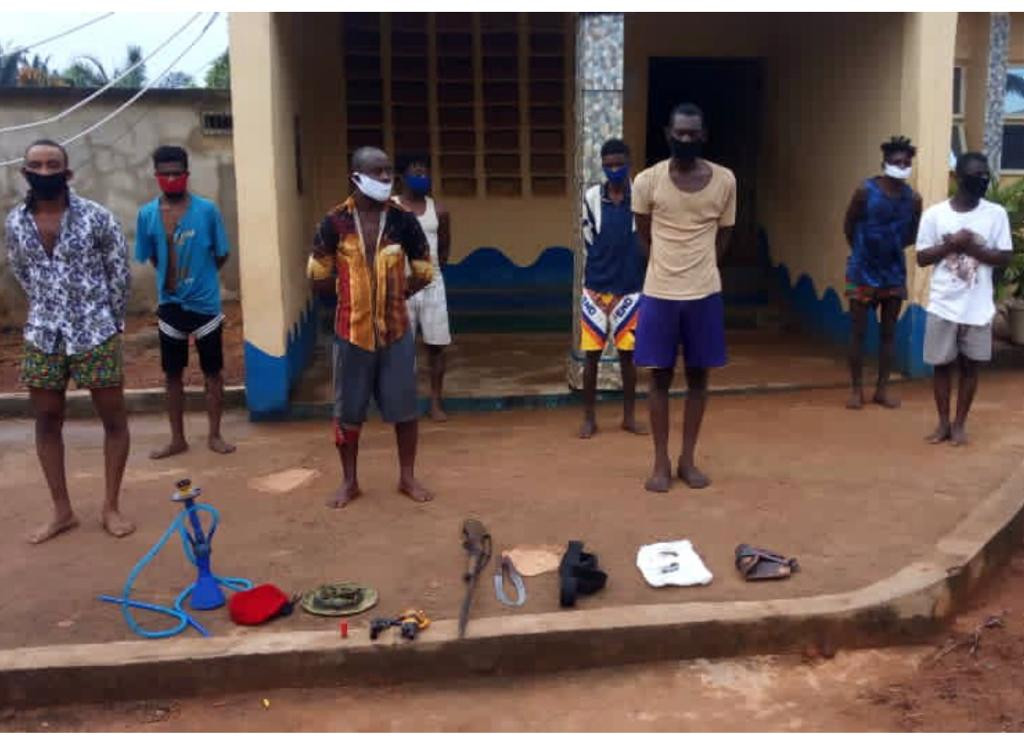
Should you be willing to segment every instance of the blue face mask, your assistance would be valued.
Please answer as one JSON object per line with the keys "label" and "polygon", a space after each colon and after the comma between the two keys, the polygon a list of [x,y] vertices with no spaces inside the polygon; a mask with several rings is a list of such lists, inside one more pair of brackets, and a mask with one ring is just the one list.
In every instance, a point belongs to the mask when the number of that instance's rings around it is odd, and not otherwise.
{"label": "blue face mask", "polygon": [[606,178],[611,182],[616,183],[620,183],[628,178],[629,168],[627,164],[618,168],[612,168],[604,167],[602,168]]}
{"label": "blue face mask", "polygon": [[410,190],[414,195],[423,196],[430,192],[431,185],[431,179],[429,176],[417,175],[407,175],[405,179]]}

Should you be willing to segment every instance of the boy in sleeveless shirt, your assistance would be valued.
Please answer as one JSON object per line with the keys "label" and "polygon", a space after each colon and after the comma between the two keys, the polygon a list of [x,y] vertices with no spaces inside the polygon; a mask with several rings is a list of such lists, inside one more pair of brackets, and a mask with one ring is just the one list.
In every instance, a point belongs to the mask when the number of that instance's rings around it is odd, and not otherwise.
{"label": "boy in sleeveless shirt", "polygon": [[445,351],[451,340],[444,281],[441,268],[447,263],[450,252],[450,215],[431,197],[430,158],[424,154],[407,154],[398,156],[397,163],[402,185],[398,200],[403,207],[415,214],[428,242],[434,278],[427,287],[408,299],[407,304],[411,324],[414,332],[419,331],[428,352],[430,380],[430,418],[437,422],[445,422],[447,418],[442,402],[443,383],[445,371]]}

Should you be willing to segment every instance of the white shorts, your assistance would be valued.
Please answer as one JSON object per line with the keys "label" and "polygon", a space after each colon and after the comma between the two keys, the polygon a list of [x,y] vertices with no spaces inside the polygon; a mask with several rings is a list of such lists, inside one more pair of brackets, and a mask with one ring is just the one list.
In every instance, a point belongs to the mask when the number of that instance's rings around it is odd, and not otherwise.
{"label": "white shorts", "polygon": [[426,344],[436,346],[448,346],[451,342],[445,288],[443,280],[436,280],[407,300],[410,323],[414,332],[419,332]]}

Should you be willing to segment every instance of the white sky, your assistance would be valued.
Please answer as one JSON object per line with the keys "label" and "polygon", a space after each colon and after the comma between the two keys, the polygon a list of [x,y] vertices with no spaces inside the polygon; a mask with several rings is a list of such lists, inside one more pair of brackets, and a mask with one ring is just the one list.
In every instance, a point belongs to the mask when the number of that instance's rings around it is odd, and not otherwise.
{"label": "white sky", "polygon": [[[183,25],[196,11],[184,12],[153,12],[145,13],[119,12],[88,27],[29,51],[28,56],[38,54],[44,58],[49,57],[50,69],[65,69],[78,55],[87,54],[98,57],[109,74],[124,62],[127,45],[134,44],[141,46],[145,56]],[[4,50],[23,46],[54,35],[102,15],[101,11],[83,12],[51,12],[44,13],[0,12],[0,44]],[[173,68],[193,75],[201,86],[206,65],[228,47],[227,13],[223,11],[199,42]],[[146,65],[147,76],[150,80],[158,74],[197,37],[210,16],[205,12]]]}

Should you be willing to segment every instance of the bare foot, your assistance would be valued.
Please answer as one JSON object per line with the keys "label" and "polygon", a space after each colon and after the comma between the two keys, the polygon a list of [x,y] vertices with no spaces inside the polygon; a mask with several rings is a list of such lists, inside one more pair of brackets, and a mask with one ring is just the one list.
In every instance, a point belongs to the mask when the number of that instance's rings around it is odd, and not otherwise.
{"label": "bare foot", "polygon": [[877,390],[872,400],[873,403],[888,409],[898,409],[901,405],[900,400],[890,395],[887,390]]}
{"label": "bare foot", "polygon": [[362,494],[357,481],[350,484],[344,482],[333,494],[329,496],[326,503],[329,508],[343,508]]}
{"label": "bare foot", "polygon": [[951,430],[949,425],[940,423],[934,432],[927,436],[925,439],[929,444],[938,444],[947,441],[951,439]]}
{"label": "bare foot", "polygon": [[711,482],[709,478],[694,465],[684,465],[680,462],[677,467],[677,476],[692,489],[702,489],[708,487]]}
{"label": "bare foot", "polygon": [[184,452],[189,449],[187,442],[183,441],[173,441],[166,446],[150,453],[150,459],[157,460],[173,456]]}
{"label": "bare foot", "polygon": [[951,427],[949,439],[950,439],[951,445],[958,447],[968,445],[968,438],[965,430],[963,426],[954,425]]}
{"label": "bare foot", "polygon": [[584,439],[590,439],[597,431],[596,421],[592,418],[585,418],[579,430],[579,438]]}
{"label": "bare foot", "polygon": [[846,404],[846,409],[857,410],[862,409],[864,404],[863,393],[861,390],[854,390],[851,395]]}
{"label": "bare foot", "polygon": [[431,404],[429,415],[430,419],[435,422],[442,423],[447,421],[448,417],[439,401]]}
{"label": "bare foot", "polygon": [[28,542],[32,544],[39,544],[51,539],[78,526],[79,522],[73,514],[69,514],[68,516],[51,521],[32,532],[28,537]]}
{"label": "bare foot", "polygon": [[622,423],[621,428],[626,431],[638,435],[648,435],[649,433],[647,427],[641,423],[636,422],[635,420],[624,420]]}
{"label": "bare foot", "polygon": [[424,488],[414,477],[404,478],[399,482],[398,491],[417,502],[424,503],[433,500],[434,496],[431,492]]}
{"label": "bare foot", "polygon": [[101,516],[101,524],[108,534],[116,538],[122,538],[134,532],[135,530],[135,525],[116,510],[105,510]]}
{"label": "bare foot", "polygon": [[647,491],[658,493],[669,492],[671,485],[671,475],[668,464],[660,468],[656,463],[651,475],[646,481],[644,486]]}
{"label": "bare foot", "polygon": [[228,443],[219,436],[215,436],[208,439],[208,447],[214,452],[222,454],[229,454],[235,452],[236,446]]}

